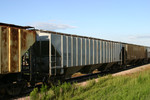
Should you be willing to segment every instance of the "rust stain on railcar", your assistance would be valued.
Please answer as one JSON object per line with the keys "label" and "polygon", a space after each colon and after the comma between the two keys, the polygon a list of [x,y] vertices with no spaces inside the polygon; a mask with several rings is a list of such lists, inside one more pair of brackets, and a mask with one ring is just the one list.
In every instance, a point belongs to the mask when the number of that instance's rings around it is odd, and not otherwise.
{"label": "rust stain on railcar", "polygon": [[26,40],[27,36],[26,38],[27,34],[27,33],[22,30],[21,31],[21,48],[24,49],[26,48],[26,41],[27,39]]}
{"label": "rust stain on railcar", "polygon": [[32,30],[21,30],[21,53],[22,57],[23,55],[30,47],[31,46],[35,43],[36,37],[36,32]]}
{"label": "rust stain on railcar", "polygon": [[19,38],[19,33],[17,28],[10,28],[10,71],[13,72],[18,72],[19,68],[18,61],[19,63],[19,41],[20,43]]}
{"label": "rust stain on railcar", "polygon": [[24,54],[30,47],[31,46],[35,43],[36,38],[36,34],[35,30],[27,30],[22,28],[6,26],[0,26],[1,30],[0,33],[1,31],[1,38],[0,43],[1,41],[0,47],[1,53],[0,51],[1,55],[1,62],[0,62],[1,64],[0,69],[1,67],[0,74],[14,73],[22,71],[21,70],[21,56],[25,55]]}
{"label": "rust stain on railcar", "polygon": [[129,57],[126,57],[130,60],[137,59],[142,59],[146,57],[145,54],[145,47],[134,45],[128,44],[127,53],[128,53],[127,56]]}
{"label": "rust stain on railcar", "polygon": [[8,65],[9,61],[8,63],[9,60],[8,59],[8,40],[9,42],[8,38],[9,36],[8,32],[8,28],[6,27],[1,27],[1,71],[2,73],[6,73],[9,72]]}

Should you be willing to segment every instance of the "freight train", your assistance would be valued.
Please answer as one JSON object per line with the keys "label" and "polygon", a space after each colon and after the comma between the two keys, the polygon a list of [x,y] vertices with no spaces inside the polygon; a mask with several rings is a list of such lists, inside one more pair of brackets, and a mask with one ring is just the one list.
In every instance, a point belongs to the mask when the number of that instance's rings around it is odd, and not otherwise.
{"label": "freight train", "polygon": [[0,94],[5,94],[6,92],[10,95],[16,95],[20,93],[22,89],[30,85],[33,86],[38,82],[47,82],[45,83],[55,82],[59,80],[64,80],[70,78],[74,74],[78,72],[85,73],[91,73],[95,70],[104,71],[123,68],[129,65],[145,64],[150,62],[150,47],[138,45],[119,42],[95,38],[68,34],[61,33],[50,31],[39,30],[29,26],[21,26],[10,24],[0,23]]}

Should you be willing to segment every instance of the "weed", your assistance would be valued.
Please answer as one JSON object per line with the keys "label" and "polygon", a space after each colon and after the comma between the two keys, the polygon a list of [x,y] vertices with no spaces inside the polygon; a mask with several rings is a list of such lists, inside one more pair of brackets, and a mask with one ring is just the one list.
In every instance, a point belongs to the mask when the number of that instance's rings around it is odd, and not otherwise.
{"label": "weed", "polygon": [[150,71],[147,71],[139,73],[129,76],[120,76],[112,77],[112,75],[110,75],[103,77],[99,77],[98,82],[95,82],[95,80],[89,80],[86,86],[80,86],[75,84],[77,83],[72,84],[68,83],[59,84],[58,86],[52,86],[48,91],[47,86],[42,86],[41,90],[40,88],[40,93],[38,93],[38,89],[36,88],[31,92],[30,97],[33,100],[74,100],[79,100],[83,99],[90,100],[96,99],[97,100],[146,100],[144,99],[149,100],[150,96],[150,86],[149,88],[150,82]]}
{"label": "weed", "polygon": [[33,100],[38,100],[39,98],[38,92],[38,88],[34,88],[34,89],[30,94],[30,99]]}

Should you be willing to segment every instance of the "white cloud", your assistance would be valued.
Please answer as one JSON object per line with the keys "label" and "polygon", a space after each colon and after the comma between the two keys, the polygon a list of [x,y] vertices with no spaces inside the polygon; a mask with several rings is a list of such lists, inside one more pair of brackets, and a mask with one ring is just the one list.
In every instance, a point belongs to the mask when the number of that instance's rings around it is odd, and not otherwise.
{"label": "white cloud", "polygon": [[146,39],[150,39],[150,35],[145,35],[141,36],[137,36],[137,38]]}
{"label": "white cloud", "polygon": [[56,23],[52,22],[54,23],[48,22],[36,22],[38,23],[33,23],[32,26],[33,26],[37,29],[49,30],[53,31],[56,30],[60,30],[69,29],[76,28],[76,26],[73,26],[65,24]]}
{"label": "white cloud", "polygon": [[127,42],[137,44],[141,45],[150,46],[150,35],[148,34],[142,34],[144,35],[140,34],[135,35],[129,36],[128,37],[126,41],[129,41]]}
{"label": "white cloud", "polygon": [[129,36],[129,39],[150,39],[150,35],[148,34],[144,34],[142,35],[135,35]]}

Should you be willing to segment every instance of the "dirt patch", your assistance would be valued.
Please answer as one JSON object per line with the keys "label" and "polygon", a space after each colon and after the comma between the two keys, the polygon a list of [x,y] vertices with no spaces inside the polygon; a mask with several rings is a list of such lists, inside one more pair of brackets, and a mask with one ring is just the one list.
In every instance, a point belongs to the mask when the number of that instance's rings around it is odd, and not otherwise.
{"label": "dirt patch", "polygon": [[18,99],[12,99],[15,100],[30,100],[30,96],[25,96],[27,97],[16,98]]}
{"label": "dirt patch", "polygon": [[72,78],[82,76],[87,74],[83,74],[79,72],[77,73],[76,73],[71,76]]}
{"label": "dirt patch", "polygon": [[[146,70],[150,70],[150,64],[146,64],[148,65],[143,65],[135,68],[124,71],[113,74],[111,75],[113,76],[117,76],[130,75],[137,73],[139,73]],[[78,83],[78,85],[83,86],[87,85],[88,81],[84,82]],[[98,78],[96,78],[95,81],[98,82]],[[105,76],[104,75],[104,77],[105,77]]]}
{"label": "dirt patch", "polygon": [[148,64],[146,65],[140,66],[132,69],[120,72],[113,74],[111,75],[114,76],[127,75],[131,75],[135,73],[141,72],[147,70],[149,70],[150,68],[150,64]]}
{"label": "dirt patch", "polygon": [[98,71],[98,69],[95,70],[91,73],[95,74],[93,73],[99,73],[101,71]]}

